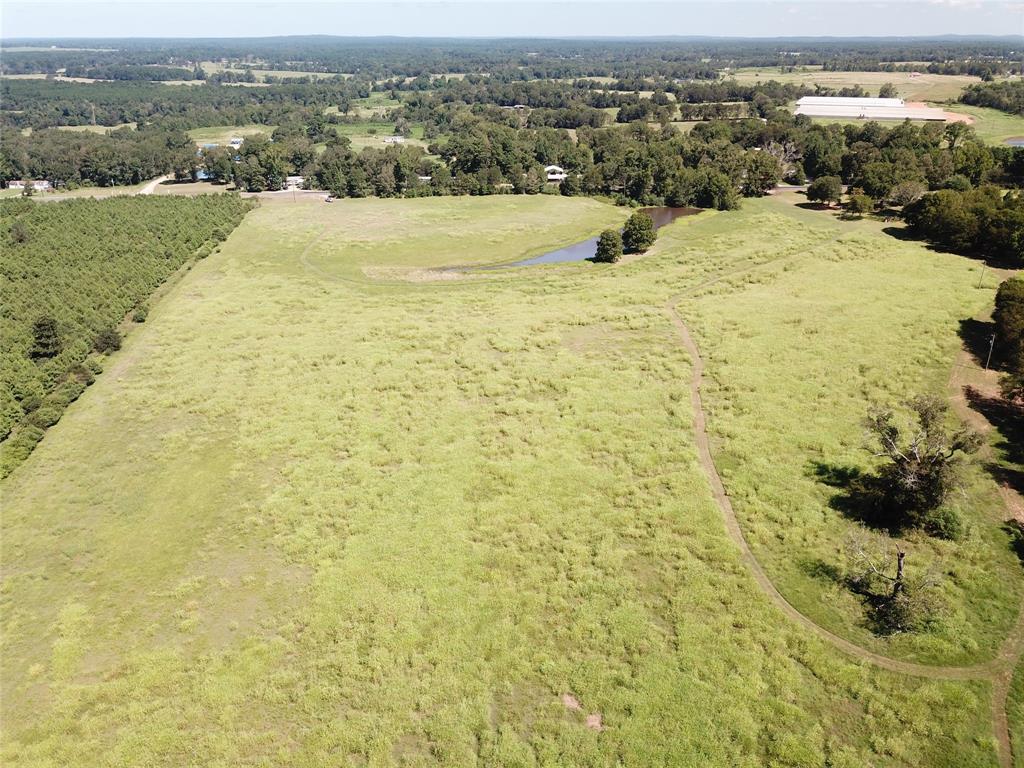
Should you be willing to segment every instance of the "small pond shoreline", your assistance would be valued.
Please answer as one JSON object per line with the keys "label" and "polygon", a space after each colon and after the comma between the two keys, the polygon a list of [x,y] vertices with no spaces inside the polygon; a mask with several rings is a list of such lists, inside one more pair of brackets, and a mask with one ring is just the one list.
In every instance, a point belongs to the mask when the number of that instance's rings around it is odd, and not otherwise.
{"label": "small pond shoreline", "polygon": [[[478,266],[455,266],[443,267],[438,271],[476,271],[506,269],[551,264],[579,262],[589,260],[595,257],[599,235],[532,257],[511,262]],[[682,217],[695,215],[701,212],[700,208],[659,206],[638,209],[649,214],[654,221],[655,229],[659,229]]]}

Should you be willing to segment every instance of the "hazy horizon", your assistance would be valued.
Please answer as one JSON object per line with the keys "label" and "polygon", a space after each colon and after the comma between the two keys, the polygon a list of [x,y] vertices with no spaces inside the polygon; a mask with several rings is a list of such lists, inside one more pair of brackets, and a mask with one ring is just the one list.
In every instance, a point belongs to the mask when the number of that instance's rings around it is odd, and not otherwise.
{"label": "hazy horizon", "polygon": [[237,38],[318,35],[342,37],[579,39],[584,38],[816,38],[1003,37],[1024,35],[1024,3],[999,0],[985,2],[966,0],[917,0],[909,2],[846,2],[842,0],[746,0],[727,2],[644,0],[640,2],[570,0],[548,3],[499,0],[456,0],[452,2],[310,2],[284,3],[231,0],[204,3],[187,0],[172,2],[67,2],[22,0],[3,3],[2,39],[163,38]]}

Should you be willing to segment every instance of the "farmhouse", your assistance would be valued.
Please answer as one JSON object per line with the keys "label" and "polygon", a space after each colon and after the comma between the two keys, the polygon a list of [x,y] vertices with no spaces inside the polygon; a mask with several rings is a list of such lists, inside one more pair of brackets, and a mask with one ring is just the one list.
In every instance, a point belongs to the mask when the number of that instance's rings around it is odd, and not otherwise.
{"label": "farmhouse", "polygon": [[285,180],[285,189],[290,190],[302,189],[304,185],[305,181],[303,176],[294,175],[296,176],[287,176]]}
{"label": "farmhouse", "polygon": [[567,178],[568,175],[563,168],[556,165],[550,165],[545,167],[545,170],[547,181],[552,182],[560,182]]}
{"label": "farmhouse", "polygon": [[402,136],[398,135],[392,136],[387,136],[383,138],[383,142],[387,144],[401,144],[405,143],[406,139]]}
{"label": "farmhouse", "polygon": [[847,118],[870,120],[905,120],[946,121],[946,115],[943,110],[926,107],[921,103],[908,103],[899,98],[836,97],[805,96],[797,102],[795,114],[816,117]]}
{"label": "farmhouse", "polygon": [[229,144],[233,149],[239,149],[244,142],[244,139],[240,137],[234,137],[230,139]]}

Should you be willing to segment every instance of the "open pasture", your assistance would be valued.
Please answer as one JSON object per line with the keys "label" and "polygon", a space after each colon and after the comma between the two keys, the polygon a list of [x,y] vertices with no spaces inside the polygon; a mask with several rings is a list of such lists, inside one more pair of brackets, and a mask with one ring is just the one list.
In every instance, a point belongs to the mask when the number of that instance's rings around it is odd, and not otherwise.
{"label": "open pasture", "polygon": [[[340,123],[332,126],[339,135],[347,137],[351,141],[353,150],[358,151],[366,147],[382,148],[388,146],[384,139],[395,135],[395,123],[373,118],[355,123]],[[413,125],[409,136],[405,137],[405,144],[425,147],[429,144],[423,137],[424,129],[423,125]]]}
{"label": "open pasture", "polygon": [[237,125],[215,126],[191,129],[186,133],[199,145],[210,143],[225,145],[234,137],[246,138],[250,136],[261,135],[270,136],[277,126],[271,125]]}
{"label": "open pasture", "polygon": [[[620,222],[626,212],[590,200],[543,197],[264,201],[227,240],[169,291],[93,385],[4,484],[4,764],[179,765],[195,758],[230,765],[677,765],[994,766],[987,682],[905,678],[849,658],[786,619],[758,589],[725,530],[697,458],[688,388],[692,370],[664,307],[676,295],[708,363],[710,423],[727,482],[754,540],[789,595],[843,633],[863,640],[859,608],[786,563],[790,554],[829,556],[844,525],[824,504],[825,489],[806,473],[808,460],[855,461],[856,423],[869,399],[945,385],[959,315],[988,300],[969,261],[890,239],[871,223],[844,223],[773,200],[751,202],[740,212],[701,215],[666,227],[651,254],[610,268],[588,264],[468,273],[426,282],[409,280],[412,269],[505,261],[568,243]],[[977,586],[954,580],[952,631],[923,646],[897,639],[885,651],[920,658],[984,657],[1005,629],[1019,580],[993,585],[1006,571],[987,507],[971,515],[976,532],[960,552],[912,541],[914,557],[941,560]],[[988,500],[993,486],[979,474],[971,498]],[[883,306],[901,286],[905,307],[888,316]],[[784,484],[793,485],[795,503],[776,503]],[[829,422],[839,441],[817,434]]]}
{"label": "open pasture", "polygon": [[[860,600],[842,584],[846,541],[863,526],[834,508],[844,492],[829,479],[849,471],[869,471],[862,421],[870,403],[892,405],[921,392],[943,393],[960,343],[958,324],[991,304],[995,287],[976,288],[980,266],[960,257],[923,251],[922,246],[886,237],[876,221],[850,225],[819,222],[822,213],[789,208],[792,218],[834,230],[823,242],[780,255],[773,244],[812,234],[802,225],[787,235],[766,229],[765,241],[741,245],[741,236],[723,232],[720,247],[745,248],[766,258],[765,268],[712,286],[681,308],[705,352],[709,378],[704,394],[719,466],[753,549],[783,593],[807,616],[868,648],[929,663],[963,664],[989,658],[1016,621],[1021,592],[1020,565],[1001,526],[1005,512],[992,477],[976,466],[963,497],[955,504],[970,523],[964,541],[950,542],[915,534],[901,540],[909,562],[922,572],[943,572],[942,597],[949,609],[932,632],[878,639],[859,616]],[[687,251],[716,250],[713,243],[696,243]],[[872,532],[884,546],[891,546],[887,535]]]}
{"label": "open pasture", "polygon": [[735,78],[737,82],[750,84],[772,80],[783,83],[801,84],[812,88],[817,84],[833,88],[861,86],[873,96],[877,95],[878,90],[884,83],[893,83],[900,97],[910,101],[929,101],[938,102],[955,101],[966,86],[980,82],[980,78],[966,75],[935,75],[924,73],[917,74],[905,72],[864,72],[824,71],[818,67],[804,67],[791,72],[781,72],[776,68],[766,67],[762,68],[739,68],[725,73],[726,78]]}

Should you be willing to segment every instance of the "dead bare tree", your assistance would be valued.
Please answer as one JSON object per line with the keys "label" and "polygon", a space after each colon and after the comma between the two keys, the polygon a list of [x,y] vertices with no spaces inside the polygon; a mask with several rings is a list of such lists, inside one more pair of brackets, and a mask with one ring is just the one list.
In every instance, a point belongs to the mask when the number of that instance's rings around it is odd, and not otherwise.
{"label": "dead bare tree", "polygon": [[919,631],[935,619],[939,611],[938,592],[941,580],[937,573],[929,570],[912,578],[906,574],[906,551],[897,544],[894,551],[895,565],[893,572],[887,571],[884,563],[888,558],[880,546],[873,545],[865,532],[860,532],[848,538],[846,550],[853,567],[848,582],[852,588],[866,598],[872,610],[872,617],[877,630],[884,634]]}

